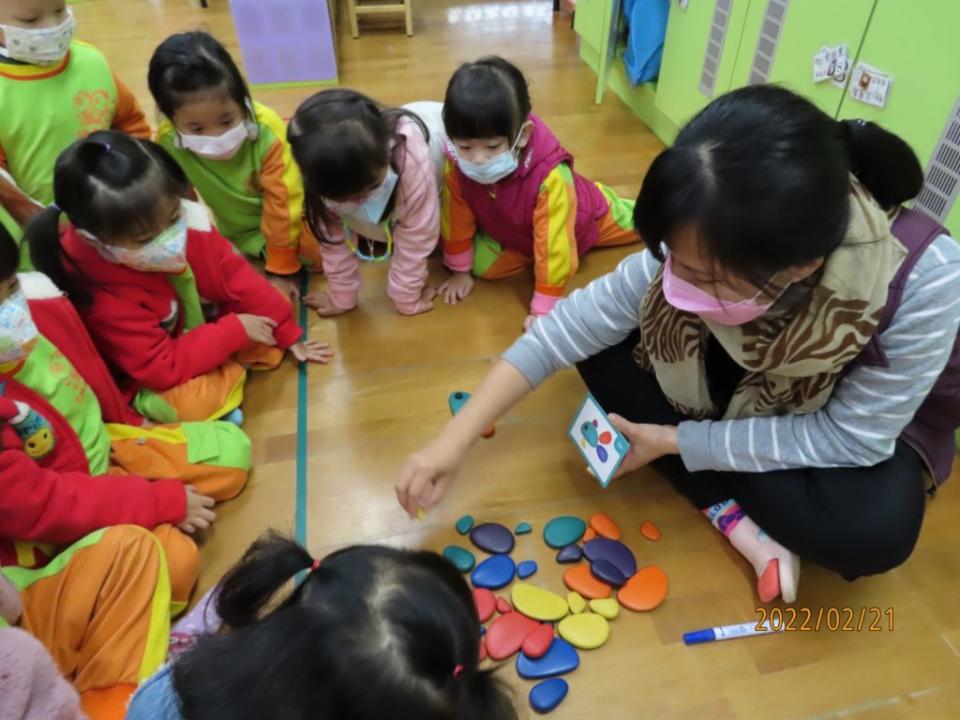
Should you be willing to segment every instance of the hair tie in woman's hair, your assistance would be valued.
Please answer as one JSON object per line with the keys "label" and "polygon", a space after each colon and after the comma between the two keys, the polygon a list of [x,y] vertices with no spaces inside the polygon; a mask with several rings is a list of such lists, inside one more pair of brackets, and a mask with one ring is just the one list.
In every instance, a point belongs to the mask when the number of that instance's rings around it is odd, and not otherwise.
{"label": "hair tie in woman's hair", "polygon": [[458,678],[462,674],[464,670],[464,666],[461,664],[457,664],[454,669],[452,674],[454,678]]}
{"label": "hair tie in woman's hair", "polygon": [[320,559],[314,559],[309,567],[298,571],[281,585],[269,598],[266,602],[258,611],[256,615],[258,620],[262,620],[271,614],[288,601],[296,591],[300,588],[307,578],[319,568],[321,562]]}
{"label": "hair tie in woman's hair", "polygon": [[111,152],[112,148],[111,144],[107,142],[103,144],[104,150],[104,154],[108,154]]}

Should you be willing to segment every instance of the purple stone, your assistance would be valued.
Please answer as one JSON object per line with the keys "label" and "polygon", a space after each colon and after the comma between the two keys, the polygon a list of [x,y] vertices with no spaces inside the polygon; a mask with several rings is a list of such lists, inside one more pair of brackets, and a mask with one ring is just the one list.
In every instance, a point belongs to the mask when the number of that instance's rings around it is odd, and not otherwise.
{"label": "purple stone", "polygon": [[623,543],[605,538],[597,538],[585,543],[583,553],[589,561],[605,560],[615,566],[624,577],[628,579],[637,573],[636,558],[631,550]]}
{"label": "purple stone", "polygon": [[513,550],[515,542],[513,534],[504,526],[496,523],[485,523],[475,526],[470,533],[470,539],[480,549],[491,554],[508,554]]}
{"label": "purple stone", "polygon": [[571,544],[562,548],[558,553],[556,557],[556,561],[562,564],[579,562],[582,557],[583,552],[580,546],[576,544]]}
{"label": "purple stone", "polygon": [[619,588],[627,582],[627,578],[623,574],[616,565],[606,560],[600,559],[591,563],[591,572],[596,578],[613,586]]}

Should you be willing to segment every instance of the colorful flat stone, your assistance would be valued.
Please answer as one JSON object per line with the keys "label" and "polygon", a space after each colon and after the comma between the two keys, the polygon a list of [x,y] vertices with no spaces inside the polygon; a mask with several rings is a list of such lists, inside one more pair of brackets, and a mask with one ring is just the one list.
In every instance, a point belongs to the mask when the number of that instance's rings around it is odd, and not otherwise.
{"label": "colorful flat stone", "polygon": [[491,554],[508,554],[513,550],[515,542],[513,534],[504,526],[496,523],[484,523],[474,527],[470,532],[470,540],[480,549]]}
{"label": "colorful flat stone", "polygon": [[521,646],[521,652],[528,657],[534,659],[540,658],[547,653],[554,639],[554,629],[552,625],[548,624],[543,624],[537,629],[530,633],[524,640]]}
{"label": "colorful flat stone", "polygon": [[582,613],[586,610],[587,604],[586,600],[578,593],[574,591],[570,591],[567,596],[567,600],[571,613],[576,614]]}
{"label": "colorful flat stone", "polygon": [[664,572],[657,566],[651,565],[643,568],[636,574],[618,591],[617,598],[622,606],[635,611],[649,611],[660,605],[666,597],[668,589],[668,580]]}
{"label": "colorful flat stone", "polygon": [[609,622],[601,615],[589,613],[568,616],[557,625],[557,631],[561,637],[577,648],[586,650],[598,648],[608,641],[610,634]]}
{"label": "colorful flat stone", "polygon": [[476,566],[471,575],[471,581],[474,586],[494,590],[508,585],[514,578],[516,568],[515,563],[509,555],[493,555]]}
{"label": "colorful flat stone", "polygon": [[596,531],[592,528],[588,527],[584,533],[581,541],[585,543],[598,537]]}
{"label": "colorful flat stone", "polygon": [[503,597],[498,597],[496,601],[496,610],[501,614],[505,614],[511,612],[513,608],[509,600]]}
{"label": "colorful flat stone", "polygon": [[627,578],[631,577],[636,573],[637,565],[636,559],[632,551],[623,543],[605,538],[597,538],[585,544],[583,550],[585,557],[592,562],[599,560],[604,560],[615,566]]}
{"label": "colorful flat stone", "polygon": [[464,515],[457,520],[455,524],[455,528],[459,534],[464,535],[469,533],[474,524],[474,518],[470,515]]}
{"label": "colorful flat stone", "polygon": [[525,579],[531,576],[537,572],[538,566],[536,562],[531,560],[520,562],[517,567],[517,574],[520,579]]}
{"label": "colorful flat stone", "polygon": [[442,554],[446,558],[462,573],[466,573],[473,569],[476,561],[474,555],[469,551],[459,546],[453,545],[445,547]]}
{"label": "colorful flat stone", "polygon": [[522,653],[517,659],[516,668],[519,675],[526,679],[538,679],[565,674],[576,670],[580,663],[579,654],[571,644],[562,638],[554,638],[546,654],[537,660]]}
{"label": "colorful flat stone", "polygon": [[611,586],[595,578],[592,573],[589,565],[581,564],[570,568],[564,573],[563,580],[568,588],[577,592],[586,599],[602,599],[610,596],[612,590]]}
{"label": "colorful flat stone", "polygon": [[582,558],[583,554],[582,548],[576,544],[570,544],[560,549],[556,557],[556,562],[563,564],[579,562]]}
{"label": "colorful flat stone", "polygon": [[608,598],[604,599],[599,599],[591,600],[589,604],[591,611],[603,617],[608,620],[614,620],[619,616],[620,610],[620,604],[613,598]]}
{"label": "colorful flat stone", "polygon": [[532,531],[532,527],[530,523],[526,522],[521,522],[517,524],[513,532],[517,535],[521,535],[528,534]]}
{"label": "colorful flat stone", "polygon": [[660,530],[651,521],[644,521],[639,528],[642,536],[651,541],[655,542],[659,540],[661,536]]}
{"label": "colorful flat stone", "polygon": [[518,612],[511,612],[496,618],[489,626],[487,633],[484,638],[489,656],[495,660],[504,660],[519,651],[525,638],[540,627],[540,623],[530,619]]}
{"label": "colorful flat stone", "polygon": [[569,684],[563,678],[551,678],[538,684],[531,689],[529,699],[532,708],[539,714],[546,714],[556,709],[565,698],[569,690]]}
{"label": "colorful flat stone", "polygon": [[473,598],[477,611],[479,622],[483,623],[490,619],[494,613],[496,606],[496,596],[488,589],[480,587],[473,590]]}
{"label": "colorful flat stone", "polygon": [[551,622],[558,620],[566,616],[570,610],[564,598],[546,590],[524,582],[516,582],[511,589],[511,599],[516,610],[531,618],[542,621]]}
{"label": "colorful flat stone", "polygon": [[552,519],[545,525],[543,536],[545,541],[550,547],[559,549],[576,542],[581,538],[586,528],[586,523],[580,518],[569,516],[560,516]]}
{"label": "colorful flat stone", "polygon": [[623,586],[628,581],[624,575],[617,567],[607,560],[600,559],[591,563],[590,568],[593,575],[598,579],[616,588]]}
{"label": "colorful flat stone", "polygon": [[622,536],[622,531],[616,522],[605,513],[599,512],[590,516],[589,521],[589,525],[599,536],[614,540],[619,540]]}

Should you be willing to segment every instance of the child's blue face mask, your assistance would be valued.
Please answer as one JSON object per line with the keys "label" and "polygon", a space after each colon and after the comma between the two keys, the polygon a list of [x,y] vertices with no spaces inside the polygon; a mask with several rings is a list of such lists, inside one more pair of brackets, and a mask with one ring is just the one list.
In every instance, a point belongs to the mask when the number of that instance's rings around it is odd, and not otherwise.
{"label": "child's blue face mask", "polygon": [[397,185],[399,178],[393,168],[388,166],[384,179],[378,187],[374,190],[360,203],[352,202],[340,202],[324,199],[324,205],[340,217],[354,218],[374,225],[380,222]]}
{"label": "child's blue face mask", "polygon": [[450,146],[456,158],[457,165],[466,177],[478,183],[485,185],[493,184],[512,174],[519,167],[519,160],[516,150],[524,131],[522,127],[511,147],[498,155],[482,163],[471,162],[461,157],[456,148],[451,142]]}

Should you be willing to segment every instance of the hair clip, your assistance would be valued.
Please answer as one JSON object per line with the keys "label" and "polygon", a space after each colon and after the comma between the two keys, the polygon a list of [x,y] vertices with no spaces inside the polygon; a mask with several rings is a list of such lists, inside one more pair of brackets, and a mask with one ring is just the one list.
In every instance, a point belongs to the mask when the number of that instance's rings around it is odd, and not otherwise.
{"label": "hair clip", "polygon": [[284,582],[268,599],[256,614],[257,620],[262,620],[274,612],[289,600],[303,584],[309,576],[317,570],[321,563],[320,559],[314,559],[309,567],[298,571]]}

